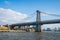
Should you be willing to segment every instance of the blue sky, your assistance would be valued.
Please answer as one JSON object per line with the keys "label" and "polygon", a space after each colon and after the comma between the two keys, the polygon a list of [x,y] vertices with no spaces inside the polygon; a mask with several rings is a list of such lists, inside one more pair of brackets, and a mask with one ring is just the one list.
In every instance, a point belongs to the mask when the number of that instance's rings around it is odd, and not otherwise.
{"label": "blue sky", "polygon": [[[39,11],[45,12],[51,14],[55,14],[60,15],[60,0],[0,0],[0,17],[1,21],[0,19],[0,24],[10,24],[15,23],[26,22],[35,21],[36,19],[35,20],[36,14],[36,10],[41,10]],[[58,17],[46,15],[42,13],[41,14],[41,18],[42,20],[46,20],[59,19],[60,17]],[[11,13],[11,14],[10,15],[10,13]],[[4,16],[4,14],[5,14],[5,15]],[[2,16],[1,17],[1,15],[2,15]],[[24,16],[21,16],[22,15]],[[18,18],[17,19],[17,17],[18,17]],[[7,18],[7,19],[6,20],[6,18]]]}
{"label": "blue sky", "polygon": [[60,5],[59,6],[60,2],[59,0],[0,0],[0,6],[1,8],[10,9],[20,12],[24,13],[29,15],[35,13],[36,10],[41,10],[39,11],[46,12],[56,14],[58,14],[59,16],[60,11],[59,13],[60,7],[59,9]]}

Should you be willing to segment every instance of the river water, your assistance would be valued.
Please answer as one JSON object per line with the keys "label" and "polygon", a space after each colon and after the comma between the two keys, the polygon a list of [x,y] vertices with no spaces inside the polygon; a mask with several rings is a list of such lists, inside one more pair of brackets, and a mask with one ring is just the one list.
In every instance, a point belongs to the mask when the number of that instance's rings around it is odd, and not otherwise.
{"label": "river water", "polygon": [[0,40],[60,40],[60,32],[40,32],[42,33],[38,32],[0,32]]}

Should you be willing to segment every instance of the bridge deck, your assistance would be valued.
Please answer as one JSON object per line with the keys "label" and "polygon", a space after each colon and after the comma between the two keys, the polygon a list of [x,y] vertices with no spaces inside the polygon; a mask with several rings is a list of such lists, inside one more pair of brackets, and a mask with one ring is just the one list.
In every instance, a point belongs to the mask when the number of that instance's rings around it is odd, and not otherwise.
{"label": "bridge deck", "polygon": [[[60,19],[57,19],[53,20],[41,21],[41,25],[45,24],[49,24],[60,23]],[[20,26],[31,25],[36,25],[36,22],[25,22],[27,23],[22,23],[12,24],[15,26]]]}

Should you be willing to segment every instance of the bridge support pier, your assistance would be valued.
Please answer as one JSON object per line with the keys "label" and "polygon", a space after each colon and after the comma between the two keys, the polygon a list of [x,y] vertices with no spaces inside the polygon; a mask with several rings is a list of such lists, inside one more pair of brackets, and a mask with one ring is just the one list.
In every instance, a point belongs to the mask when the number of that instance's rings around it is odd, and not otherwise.
{"label": "bridge support pier", "polygon": [[[41,23],[40,12],[39,10],[35,11],[37,12],[36,23],[36,28],[35,32],[41,32]],[[40,25],[39,23],[40,21]]]}

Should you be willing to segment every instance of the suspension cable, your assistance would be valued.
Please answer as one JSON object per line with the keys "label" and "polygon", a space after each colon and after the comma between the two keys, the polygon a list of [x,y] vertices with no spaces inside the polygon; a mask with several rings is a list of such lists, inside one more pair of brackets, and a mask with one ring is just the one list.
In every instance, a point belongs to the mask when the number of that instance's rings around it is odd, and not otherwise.
{"label": "suspension cable", "polygon": [[60,15],[54,14],[49,14],[44,12],[40,12],[42,13],[53,16],[60,17]]}

